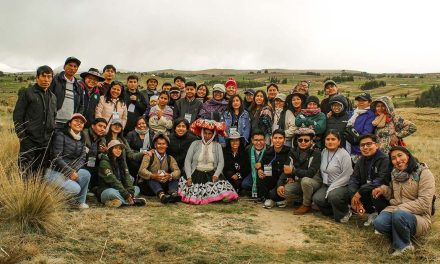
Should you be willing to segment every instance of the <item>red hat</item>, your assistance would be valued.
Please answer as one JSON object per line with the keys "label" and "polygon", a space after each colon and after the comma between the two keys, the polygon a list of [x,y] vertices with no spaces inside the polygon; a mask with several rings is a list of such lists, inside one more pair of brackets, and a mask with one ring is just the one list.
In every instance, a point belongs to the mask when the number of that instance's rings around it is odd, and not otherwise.
{"label": "red hat", "polygon": [[226,88],[230,86],[231,86],[235,87],[236,91],[238,87],[237,84],[237,83],[234,78],[231,77],[226,81],[225,86]]}
{"label": "red hat", "polygon": [[213,120],[203,119],[199,118],[191,124],[190,128],[191,132],[197,136],[201,136],[201,133],[202,129],[207,129],[216,131],[218,135],[225,137],[227,137],[227,133],[225,132],[226,128],[226,123],[224,122],[217,122]]}

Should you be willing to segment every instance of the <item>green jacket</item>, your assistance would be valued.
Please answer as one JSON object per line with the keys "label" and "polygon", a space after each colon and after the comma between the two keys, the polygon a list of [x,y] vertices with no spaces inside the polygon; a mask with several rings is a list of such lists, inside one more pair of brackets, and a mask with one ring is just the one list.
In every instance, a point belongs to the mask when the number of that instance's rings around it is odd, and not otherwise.
{"label": "green jacket", "polygon": [[303,127],[307,127],[312,128],[315,132],[316,136],[317,135],[325,134],[324,133],[326,129],[326,117],[324,113],[320,112],[318,114],[311,116],[307,116],[302,113],[296,117],[295,124],[298,128]]}
{"label": "green jacket", "polygon": [[134,188],[132,180],[127,167],[126,163],[124,161],[124,174],[121,178],[121,180],[118,179],[110,163],[110,158],[106,155],[102,155],[101,160],[99,163],[99,173],[98,171],[99,178],[99,182],[98,186],[96,190],[96,194],[100,197],[102,192],[106,189],[111,188],[118,190],[123,197],[126,198],[130,195],[134,195]]}

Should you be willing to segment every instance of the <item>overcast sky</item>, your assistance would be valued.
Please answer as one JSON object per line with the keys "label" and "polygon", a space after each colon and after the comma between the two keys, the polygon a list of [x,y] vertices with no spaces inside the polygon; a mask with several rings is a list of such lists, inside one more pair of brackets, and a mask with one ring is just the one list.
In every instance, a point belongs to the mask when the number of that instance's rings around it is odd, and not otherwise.
{"label": "overcast sky", "polygon": [[61,66],[67,56],[76,56],[83,62],[79,71],[84,71],[91,67],[97,67],[101,70],[104,65],[113,64],[119,69],[142,71],[165,69],[196,70],[212,68],[254,69],[275,68],[298,69],[347,69],[374,72],[440,72],[439,17],[440,1],[394,1],[372,0],[368,1],[284,0],[223,0],[219,1],[201,0],[107,0],[103,1],[91,0],[41,0],[37,1],[13,0],[2,1],[0,12],[0,69],[34,70],[37,66],[45,64],[55,67]]}

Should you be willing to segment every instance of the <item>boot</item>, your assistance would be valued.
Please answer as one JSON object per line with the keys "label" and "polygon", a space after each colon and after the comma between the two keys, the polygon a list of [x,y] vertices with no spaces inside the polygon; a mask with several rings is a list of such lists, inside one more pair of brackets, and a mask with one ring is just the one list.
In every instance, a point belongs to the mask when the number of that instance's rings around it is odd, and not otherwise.
{"label": "boot", "polygon": [[311,206],[307,206],[301,205],[298,209],[294,210],[294,215],[303,215],[312,211]]}

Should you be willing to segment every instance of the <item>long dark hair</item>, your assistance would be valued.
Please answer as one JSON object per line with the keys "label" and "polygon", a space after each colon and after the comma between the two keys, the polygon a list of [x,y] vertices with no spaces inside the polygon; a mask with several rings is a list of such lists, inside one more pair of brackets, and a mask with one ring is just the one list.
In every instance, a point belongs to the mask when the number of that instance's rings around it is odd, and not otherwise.
{"label": "long dark hair", "polygon": [[[107,142],[110,142],[112,139],[112,135],[113,131],[112,133],[111,128],[113,125],[117,125],[115,124],[110,124],[110,127],[108,132],[106,136],[105,137]],[[122,127],[121,132],[119,132],[117,136],[118,140],[120,139],[118,138],[123,138],[123,133],[124,127],[123,129]],[[120,141],[122,142],[121,139]]]}
{"label": "long dark hair", "polygon": [[122,169],[123,173],[125,173],[125,172],[128,168],[126,161],[125,153],[124,149],[119,157],[114,156],[113,152],[113,148],[115,147],[113,147],[109,149],[107,153],[108,155],[110,164],[114,173],[116,173],[116,170],[121,169]]}
{"label": "long dark hair", "polygon": [[240,102],[239,112],[239,116],[244,110],[244,108],[243,101],[240,95],[236,94],[234,95],[229,98],[228,107],[227,106],[228,111],[232,114],[234,114],[234,109],[232,105],[233,101],[234,98],[238,98]]}
{"label": "long dark hair", "polygon": [[392,152],[398,150],[404,152],[408,157],[408,162],[407,167],[404,171],[408,173],[411,173],[417,170],[418,168],[419,163],[418,159],[413,156],[409,151],[409,150],[404,147],[400,146],[395,146],[391,148],[388,154],[389,158],[390,166],[392,168],[394,168],[394,165],[392,164],[391,155]]}
{"label": "long dark hair", "polygon": [[256,99],[256,97],[259,93],[263,94],[263,98],[264,98],[262,107],[267,106],[268,106],[268,98],[266,92],[262,90],[259,90],[255,93],[253,101],[250,107],[250,111],[252,116],[254,115],[257,107],[255,99]]}
{"label": "long dark hair", "polygon": [[295,95],[301,99],[301,109],[304,109],[305,107],[305,103],[306,99],[305,96],[300,96],[300,94],[298,93],[291,93],[293,94],[289,94],[286,98],[285,107],[289,110],[294,114],[295,114],[295,107],[293,105],[292,100]]}
{"label": "long dark hair", "polygon": [[110,85],[110,87],[105,95],[106,103],[111,102],[111,94],[110,92],[112,87],[116,85],[119,85],[121,88],[121,92],[119,96],[118,97],[119,101],[123,104],[125,104],[124,97],[124,86],[122,82],[117,81],[113,81]]}

